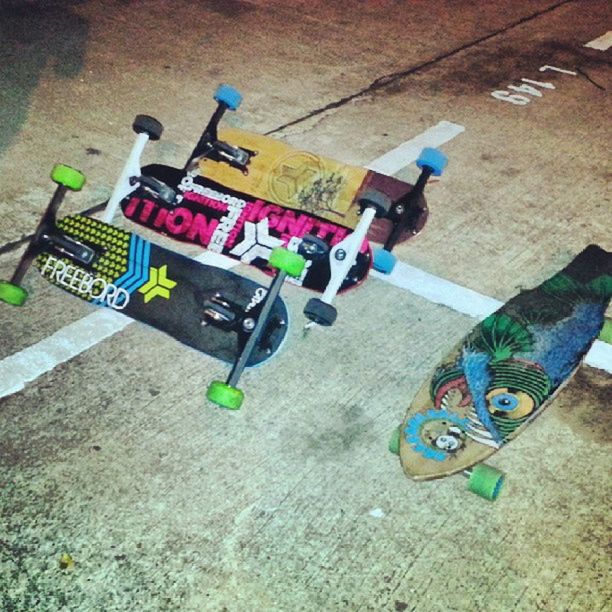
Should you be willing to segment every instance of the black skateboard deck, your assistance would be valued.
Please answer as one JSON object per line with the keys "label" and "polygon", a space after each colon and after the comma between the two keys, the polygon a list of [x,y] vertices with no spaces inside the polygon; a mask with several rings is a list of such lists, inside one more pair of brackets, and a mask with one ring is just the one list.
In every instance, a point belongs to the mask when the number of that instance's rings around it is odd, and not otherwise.
{"label": "black skateboard deck", "polygon": [[[179,241],[198,245],[253,266],[267,273],[271,273],[267,259],[274,248],[282,246],[292,250],[298,249],[305,235],[315,235],[331,248],[351,233],[352,229],[304,210],[294,210],[234,189],[228,184],[221,184],[198,174],[159,164],[153,164],[142,168],[142,175],[160,182],[177,193],[176,201],[170,205],[145,185],[141,185],[120,203],[124,217],[151,230]],[[302,275],[288,282],[319,292],[324,291],[331,277],[330,263],[327,257],[309,261]],[[358,286],[367,276],[372,264],[372,250],[365,240],[354,264],[342,283],[341,292]]]}
{"label": "black skateboard deck", "polygon": [[[204,264],[161,247],[127,231],[85,216],[73,215],[59,220],[56,225],[63,234],[92,248],[97,254],[88,266],[60,253],[44,252],[37,257],[35,263],[43,277],[59,287],[91,303],[112,308],[134,319],[150,325],[172,336],[181,342],[225,362],[234,362],[249,336],[247,319],[256,320],[261,305],[267,293],[267,288],[230,271]],[[288,315],[284,302],[278,296],[273,305],[267,328],[260,343],[251,355],[246,365],[256,365],[270,358],[280,346],[286,334]]]}
{"label": "black skateboard deck", "polygon": [[424,383],[409,406],[399,430],[399,454],[404,473],[415,480],[426,480],[471,471],[470,489],[489,499],[496,499],[502,480],[497,472],[481,463],[521,433],[552,401],[556,395],[572,377],[604,326],[606,309],[612,297],[612,253],[591,244],[562,270],[535,288],[521,292],[476,326],[459,345],[455,347]]}

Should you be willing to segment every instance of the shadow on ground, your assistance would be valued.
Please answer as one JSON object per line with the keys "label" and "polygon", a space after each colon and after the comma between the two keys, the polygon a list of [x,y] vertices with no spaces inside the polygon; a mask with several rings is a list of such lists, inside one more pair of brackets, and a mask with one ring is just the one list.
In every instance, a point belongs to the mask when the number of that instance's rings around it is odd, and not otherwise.
{"label": "shadow on ground", "polygon": [[61,78],[71,79],[82,70],[89,27],[87,21],[77,14],[73,7],[83,3],[83,0],[0,0],[0,156],[10,146],[22,127],[27,117],[31,97],[44,71],[49,67]]}

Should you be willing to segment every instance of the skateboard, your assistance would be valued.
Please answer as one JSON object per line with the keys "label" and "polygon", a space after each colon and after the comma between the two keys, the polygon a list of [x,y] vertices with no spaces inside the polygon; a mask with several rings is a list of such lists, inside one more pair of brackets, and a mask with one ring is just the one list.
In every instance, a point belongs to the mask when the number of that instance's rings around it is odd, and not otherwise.
{"label": "skateboard", "polygon": [[0,299],[14,305],[23,305],[28,295],[20,283],[32,262],[46,280],[72,294],[93,304],[112,308],[168,334],[187,345],[222,361],[233,363],[232,373],[226,382],[214,381],[209,388],[207,398],[227,408],[240,408],[244,394],[235,386],[245,367],[257,365],[267,360],[279,349],[286,335],[288,315],[284,302],[279,296],[280,286],[288,274],[299,275],[304,265],[303,256],[280,248],[272,253],[270,262],[278,271],[269,288],[226,270],[204,264],[161,247],[125,230],[86,216],[71,215],[56,221],[56,213],[68,189],[80,190],[85,181],[83,175],[68,166],[57,165],[50,176],[59,185],[34,235],[10,281],[0,281]]}
{"label": "skateboard", "polygon": [[406,475],[417,481],[439,478],[462,472],[469,477],[468,489],[489,500],[496,499],[501,489],[504,475],[483,462],[525,430],[528,426],[551,402],[576,371],[594,341],[603,330],[610,336],[609,322],[605,318],[605,312],[612,295],[612,254],[591,244],[561,271],[534,289],[523,291],[475,327],[435,370],[415,396],[402,423],[391,439],[390,450],[399,454],[401,465]]}
{"label": "skateboard", "polygon": [[[110,222],[118,205],[130,220],[178,240],[198,244],[269,272],[267,258],[275,245],[297,250],[306,235],[315,236],[328,252],[342,241],[348,241],[359,222],[364,194],[374,192],[389,200],[384,213],[392,228],[384,248],[389,252],[397,241],[418,234],[424,226],[428,213],[423,193],[424,182],[415,186],[364,168],[348,165],[294,148],[271,137],[235,129],[217,129],[225,110],[237,110],[242,98],[235,89],[223,84],[214,95],[218,105],[184,167],[180,169],[156,163],[140,168],[140,156],[148,138],[158,140],[163,128],[159,122],[145,115],[138,115],[133,126],[138,136],[108,205],[105,220]],[[323,293],[332,281],[342,292],[358,285],[366,278],[372,263],[372,252],[364,233],[353,260],[343,259],[341,265],[335,265],[331,255],[309,259],[302,275],[290,282]],[[433,164],[432,172],[439,175],[443,157],[441,153],[431,149],[424,163]],[[347,252],[346,244],[332,255],[340,257]],[[341,273],[340,283],[335,277]]]}

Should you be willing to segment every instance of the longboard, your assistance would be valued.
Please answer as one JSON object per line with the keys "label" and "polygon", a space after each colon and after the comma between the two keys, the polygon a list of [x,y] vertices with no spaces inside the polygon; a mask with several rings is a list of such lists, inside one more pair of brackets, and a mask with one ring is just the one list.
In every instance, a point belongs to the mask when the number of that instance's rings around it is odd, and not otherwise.
{"label": "longboard", "polygon": [[483,321],[445,358],[416,394],[399,429],[399,453],[401,465],[406,475],[417,481],[444,477],[463,471],[471,471],[470,489],[489,499],[495,499],[499,493],[503,476],[482,463],[501,448],[522,433],[547,406],[573,375],[604,325],[606,308],[612,297],[612,254],[591,244],[561,271],[537,287],[520,293]]}
{"label": "longboard", "polygon": [[[328,251],[345,240],[358,225],[363,208],[362,197],[373,192],[390,202],[384,218],[374,220],[376,237],[387,236],[386,249],[390,251],[395,243],[418,235],[427,220],[428,212],[423,192],[424,181],[417,182],[417,188],[403,181],[360,167],[346,164],[296,148],[268,136],[230,128],[218,130],[218,124],[226,109],[236,109],[240,101],[239,93],[227,86],[221,86],[215,96],[218,106],[184,167],[180,169],[158,163],[140,168],[140,155],[148,138],[158,140],[163,129],[159,122],[145,115],[137,116],[133,126],[138,137],[107,207],[105,221],[111,221],[118,205],[127,218],[152,230],[180,241],[197,244],[269,272],[268,259],[272,249],[279,246],[298,251],[306,234],[310,234],[324,243]],[[329,256],[308,261],[301,277],[287,280],[318,292],[324,292],[337,268]],[[355,257],[344,274],[338,290],[342,292],[358,285],[366,278],[373,263],[372,249],[364,235]]]}
{"label": "longboard", "polygon": [[[249,334],[237,323],[249,317],[256,319],[268,288],[227,270],[201,263],[143,239],[138,235],[85,216],[71,215],[58,220],[57,226],[65,234],[98,250],[99,254],[89,266],[78,265],[71,257],[47,252],[40,254],[34,263],[43,277],[55,285],[95,305],[110,307],[134,319],[168,334],[184,344],[225,362],[233,362],[246,342]],[[272,310],[268,337],[252,354],[247,366],[263,363],[277,351],[286,334],[288,315],[284,302],[278,297]],[[221,314],[227,321],[216,323]]]}

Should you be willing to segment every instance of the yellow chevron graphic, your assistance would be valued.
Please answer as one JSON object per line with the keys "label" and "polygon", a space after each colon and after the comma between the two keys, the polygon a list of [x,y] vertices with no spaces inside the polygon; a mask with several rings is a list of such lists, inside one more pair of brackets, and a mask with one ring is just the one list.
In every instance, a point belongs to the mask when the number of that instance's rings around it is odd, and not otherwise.
{"label": "yellow chevron graphic", "polygon": [[149,276],[149,280],[137,290],[144,295],[144,302],[147,303],[153,298],[158,296],[166,299],[170,299],[170,290],[175,287],[177,283],[167,277],[167,265],[165,264],[158,268],[150,267]]}

